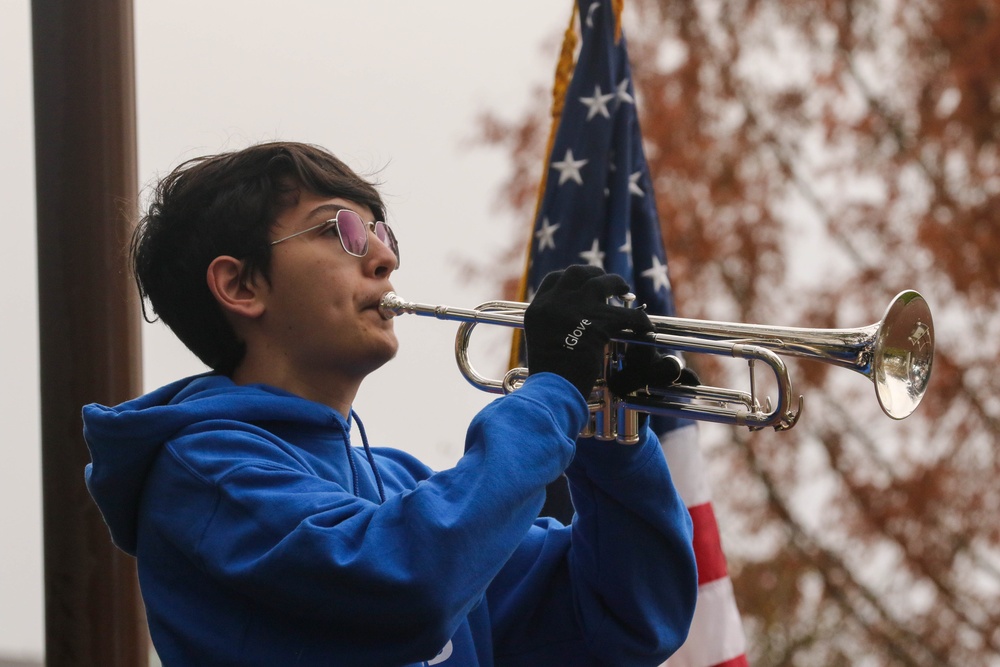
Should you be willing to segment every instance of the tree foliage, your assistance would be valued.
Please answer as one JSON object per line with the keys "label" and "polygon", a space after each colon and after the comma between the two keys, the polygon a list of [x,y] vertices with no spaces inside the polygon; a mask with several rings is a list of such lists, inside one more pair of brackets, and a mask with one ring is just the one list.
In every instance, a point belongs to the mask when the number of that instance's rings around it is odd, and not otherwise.
{"label": "tree foliage", "polygon": [[[690,317],[813,327],[851,327],[877,322],[890,298],[905,287],[920,290],[935,311],[936,351],[930,390],[915,415],[899,423],[881,414],[867,379],[817,362],[790,362],[796,389],[805,396],[804,416],[792,432],[754,432],[709,426],[702,429],[724,542],[750,646],[751,663],[759,665],[968,665],[1000,661],[1000,468],[996,446],[1000,416],[1000,309],[1000,3],[971,0],[634,0],[626,5],[625,27],[679,314]],[[483,118],[482,139],[509,152],[512,169],[499,197],[525,221],[501,263],[512,278],[519,274],[548,130],[547,95],[540,90],[536,104],[520,119]],[[688,359],[707,382],[740,386],[747,374],[700,356]]]}

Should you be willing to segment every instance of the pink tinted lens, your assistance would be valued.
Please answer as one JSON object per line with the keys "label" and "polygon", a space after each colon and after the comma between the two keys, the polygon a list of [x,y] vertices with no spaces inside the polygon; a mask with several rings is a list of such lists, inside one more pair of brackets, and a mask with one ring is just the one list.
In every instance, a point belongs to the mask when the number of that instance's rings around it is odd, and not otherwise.
{"label": "pink tinted lens", "polygon": [[343,247],[349,254],[360,257],[366,255],[368,242],[368,229],[357,213],[343,208],[337,215],[337,230]]}
{"label": "pink tinted lens", "polygon": [[374,230],[377,237],[381,242],[391,249],[396,257],[397,269],[399,266],[399,249],[394,235],[387,223],[379,221],[375,225],[375,229]]}

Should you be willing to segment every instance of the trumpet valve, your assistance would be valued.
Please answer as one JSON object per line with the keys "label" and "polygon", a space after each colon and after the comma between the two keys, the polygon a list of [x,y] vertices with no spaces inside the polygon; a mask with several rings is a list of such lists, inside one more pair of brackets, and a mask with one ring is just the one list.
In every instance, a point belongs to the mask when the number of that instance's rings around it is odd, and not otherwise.
{"label": "trumpet valve", "polygon": [[616,439],[616,414],[614,405],[615,401],[610,391],[603,382],[599,382],[597,389],[600,393],[600,399],[592,413],[595,429],[594,437],[599,440],[604,441],[612,441]]}
{"label": "trumpet valve", "polygon": [[636,445],[639,441],[639,411],[626,407],[626,403],[618,399],[616,413],[616,442],[625,445]]}

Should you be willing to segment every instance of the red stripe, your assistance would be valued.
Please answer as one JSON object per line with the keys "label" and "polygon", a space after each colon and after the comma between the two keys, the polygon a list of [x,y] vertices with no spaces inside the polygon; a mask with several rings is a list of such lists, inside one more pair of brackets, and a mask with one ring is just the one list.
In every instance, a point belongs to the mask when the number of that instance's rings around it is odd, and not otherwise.
{"label": "red stripe", "polygon": [[727,568],[724,554],[722,550],[718,527],[711,503],[706,503],[688,508],[693,521],[693,543],[698,572],[698,581],[700,585],[728,576]]}
{"label": "red stripe", "polygon": [[713,667],[749,667],[748,661],[745,655],[742,655],[735,658],[726,661],[712,666]]}

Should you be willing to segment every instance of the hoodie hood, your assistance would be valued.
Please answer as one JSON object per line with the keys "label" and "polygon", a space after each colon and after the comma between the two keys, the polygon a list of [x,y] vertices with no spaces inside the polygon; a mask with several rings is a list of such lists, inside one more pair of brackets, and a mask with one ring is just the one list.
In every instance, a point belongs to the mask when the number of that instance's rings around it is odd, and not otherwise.
{"label": "hoodie hood", "polygon": [[204,374],[176,381],[152,392],[114,407],[92,404],[83,407],[83,433],[93,461],[85,468],[86,485],[98,506],[117,546],[130,554],[135,554],[138,511],[147,477],[164,444],[184,433],[186,429],[209,420],[231,421],[254,425],[268,423],[269,429],[293,421],[296,428],[314,426],[329,429],[332,420],[339,422],[346,438],[351,424],[333,409],[266,385],[235,385],[227,376]]}

